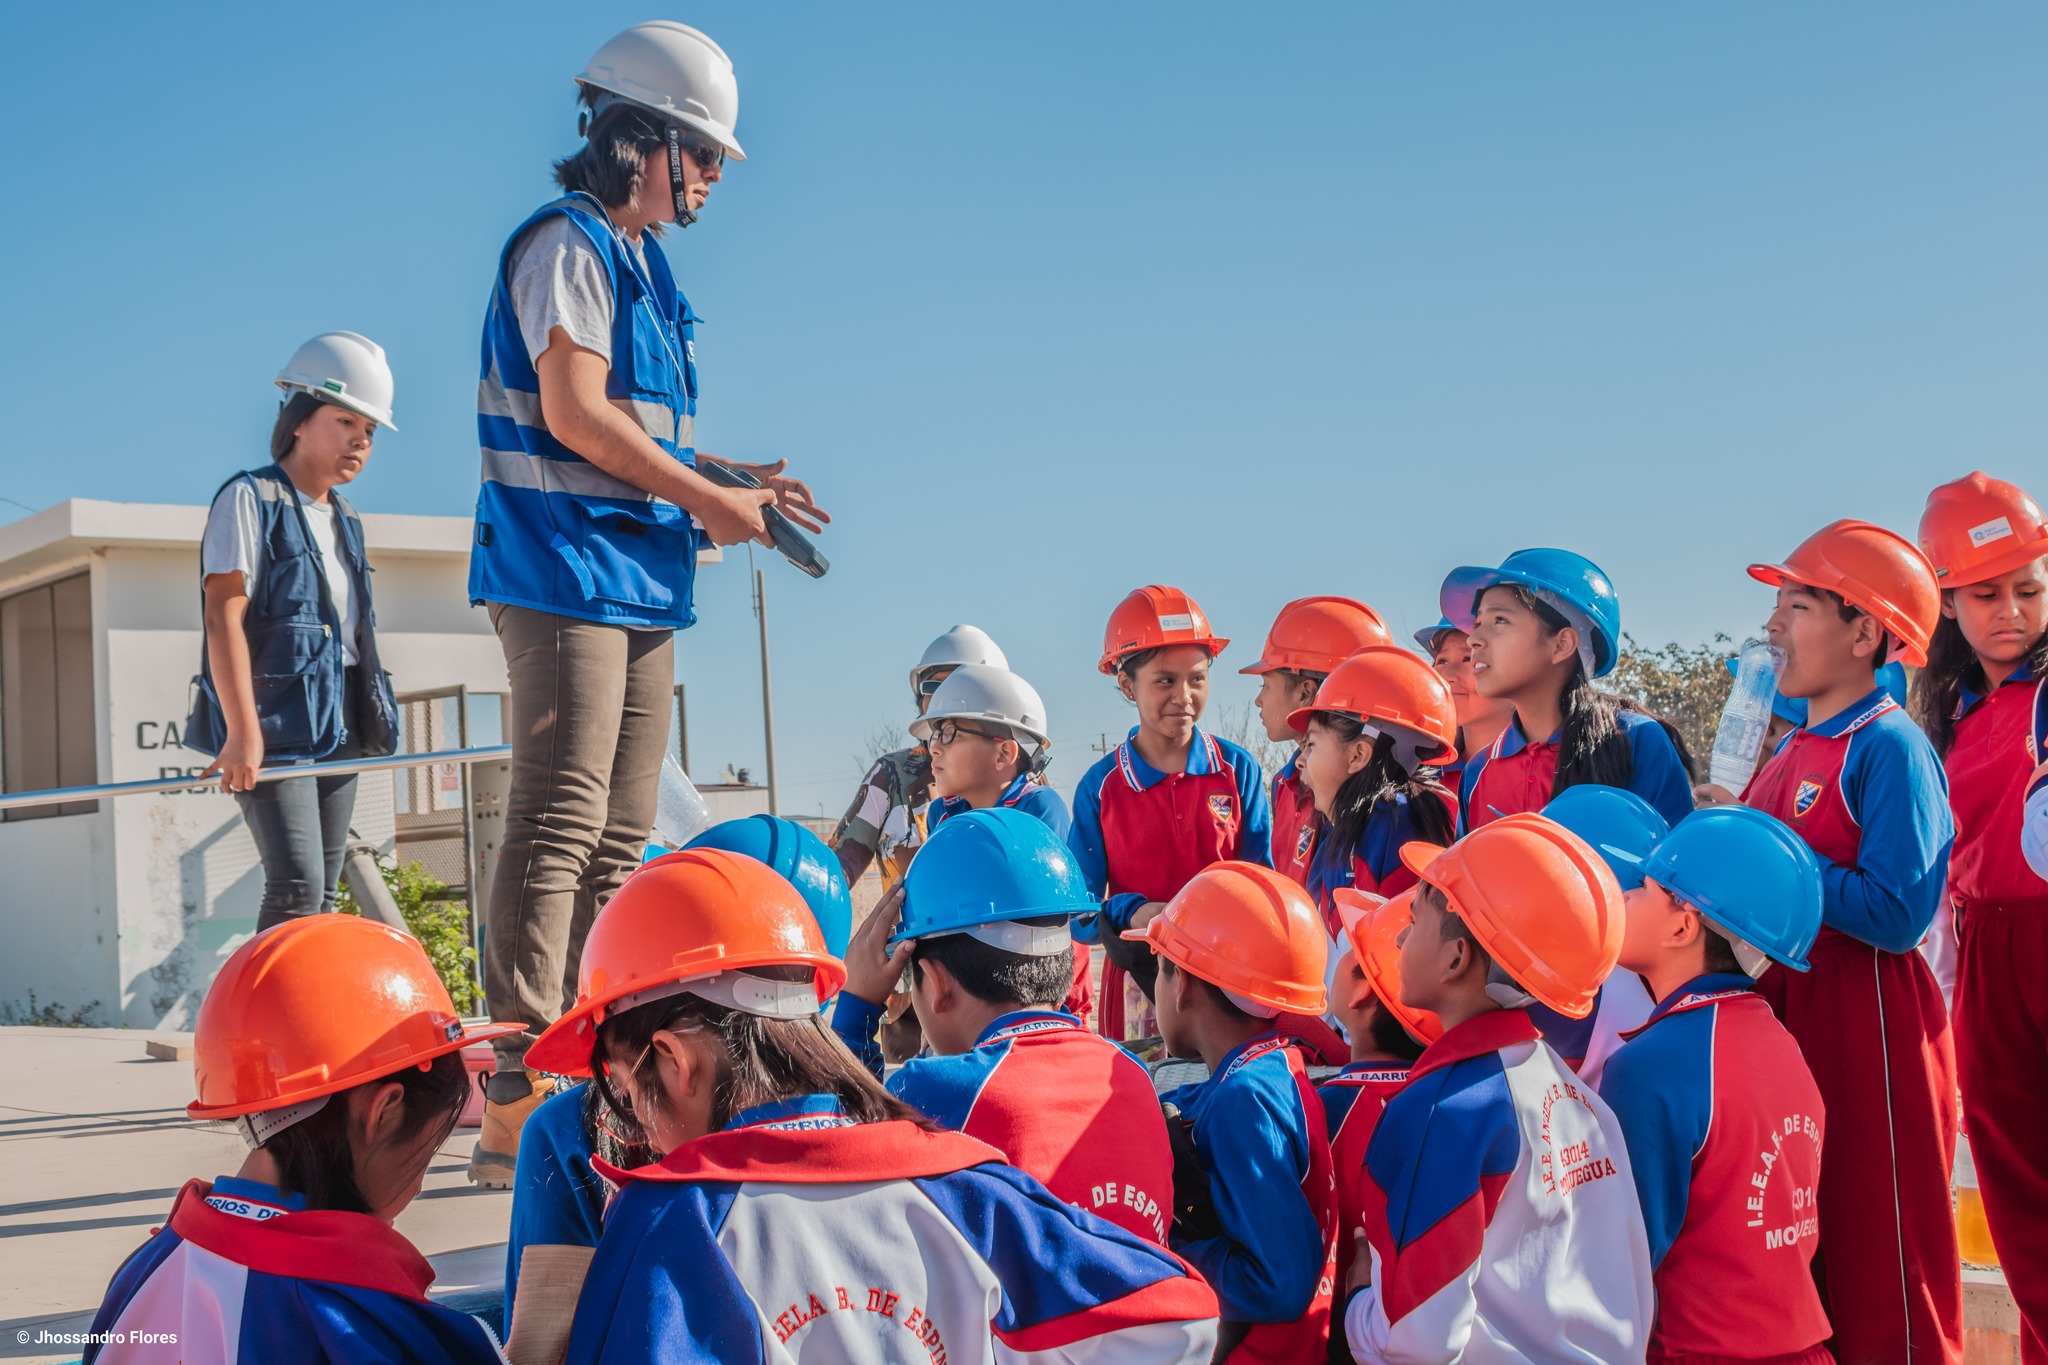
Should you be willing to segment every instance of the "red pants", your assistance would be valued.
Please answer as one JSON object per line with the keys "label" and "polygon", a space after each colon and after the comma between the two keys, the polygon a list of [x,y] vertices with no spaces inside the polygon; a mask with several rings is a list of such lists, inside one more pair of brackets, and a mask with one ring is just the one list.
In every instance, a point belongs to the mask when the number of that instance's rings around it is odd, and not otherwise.
{"label": "red pants", "polygon": [[1074,972],[1070,990],[1063,1004],[1064,1010],[1085,1022],[1093,1004],[1093,986],[1091,974],[1091,953],[1088,946],[1077,941],[1073,944],[1074,962]]}
{"label": "red pants", "polygon": [[1956,1047],[1965,1118],[1990,1231],[2022,1321],[2021,1354],[2025,1365],[2048,1363],[2048,900],[2032,904],[1968,903],[1959,919],[1959,967],[1956,991]]}
{"label": "red pants", "polygon": [[1917,951],[1893,955],[1824,927],[1806,974],[1773,966],[1758,986],[1800,1046],[1825,1103],[1827,1129],[1818,1191],[1819,1251],[1813,1266],[1834,1331],[1833,1351],[1843,1365],[1960,1365],[1963,1355],[1960,1261],[1950,1188],[1957,1130],[1955,1064],[1947,1011],[1930,971]]}

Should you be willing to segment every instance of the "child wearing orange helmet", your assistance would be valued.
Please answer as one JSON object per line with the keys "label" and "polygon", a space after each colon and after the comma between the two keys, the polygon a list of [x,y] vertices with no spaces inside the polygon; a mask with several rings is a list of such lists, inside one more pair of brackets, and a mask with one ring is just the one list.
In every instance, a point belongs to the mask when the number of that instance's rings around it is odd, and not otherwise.
{"label": "child wearing orange helmet", "polygon": [[2039,504],[2016,485],[1977,472],[1932,490],[1917,535],[1941,591],[1941,614],[1911,693],[1912,710],[1944,762],[1956,832],[1947,881],[1958,933],[1955,1046],[1966,1127],[1992,1237],[2024,1325],[2028,1361],[2048,1361],[2048,1142],[2048,1009],[2038,985],[2048,970],[2048,881],[2023,858],[2022,823],[2026,789],[2039,759],[2033,724],[2048,698],[2040,680],[2048,676],[2048,520]]}
{"label": "child wearing orange helmet", "polygon": [[1129,934],[1158,954],[1156,1009],[1170,1055],[1202,1058],[1210,1078],[1163,1094],[1174,1151],[1174,1217],[1169,1244],[1205,1275],[1218,1294],[1222,1319],[1217,1357],[1246,1365],[1297,1365],[1325,1354],[1338,1223],[1325,1119],[1298,1052],[1274,1026],[1282,1013],[1320,1015],[1326,1007],[1327,938],[1319,915],[1303,888],[1270,868],[1223,860],[1196,873],[1153,920]]}
{"label": "child wearing orange helmet", "polygon": [[1261,766],[1246,750],[1198,728],[1208,697],[1211,664],[1229,642],[1214,634],[1200,605],[1179,589],[1155,584],[1129,593],[1109,618],[1098,668],[1136,708],[1138,721],[1125,741],[1090,768],[1076,788],[1069,842],[1085,878],[1103,901],[1094,923],[1077,923],[1077,942],[1103,943],[1109,960],[1105,967],[1098,1027],[1112,1039],[1124,1037],[1123,978],[1127,972],[1151,999],[1155,963],[1143,944],[1122,939],[1122,930],[1147,922],[1194,874],[1216,861],[1238,859],[1270,865],[1271,812]]}
{"label": "child wearing orange helmet", "polygon": [[1611,870],[1581,839],[1541,815],[1517,813],[1489,823],[1448,849],[1413,843],[1402,854],[1421,879],[1399,955],[1399,998],[1409,1009],[1433,1011],[1445,1030],[1412,1067],[1408,1084],[1387,1103],[1365,1155],[1365,1237],[1371,1254],[1355,1257],[1343,1324],[1358,1361],[1640,1360],[1654,1310],[1647,1242],[1625,1146],[1613,1113],[1548,1047],[1520,1003],[1532,997],[1569,1016],[1584,1016],[1617,959],[1622,939],[1622,894]]}
{"label": "child wearing orange helmet", "polygon": [[[1345,658],[1368,645],[1391,645],[1392,637],[1378,613],[1364,603],[1345,597],[1308,597],[1284,605],[1269,631],[1259,659],[1238,672],[1261,679],[1254,704],[1269,741],[1282,744],[1299,738],[1289,719],[1294,712],[1313,703],[1318,688]],[[1273,862],[1276,869],[1306,884],[1318,823],[1314,801],[1299,770],[1302,753],[1298,748],[1271,780]]]}
{"label": "child wearing orange helmet", "polygon": [[289,921],[248,939],[224,964],[200,1008],[194,1039],[197,1098],[187,1109],[194,1119],[231,1121],[251,1150],[235,1176],[187,1183],[162,1227],[117,1272],[94,1323],[85,1361],[98,1360],[107,1334],[161,1333],[184,1360],[500,1362],[498,1345],[480,1321],[426,1299],[434,1271],[392,1222],[419,1192],[428,1166],[457,1121],[470,1088],[460,1049],[524,1027],[501,1024],[467,1032],[419,943],[398,931],[354,916],[318,915]]}
{"label": "child wearing orange helmet", "polygon": [[[1338,1204],[1337,1260],[1333,1284],[1347,1281],[1364,1219],[1364,1154],[1386,1104],[1407,1082],[1412,1064],[1443,1031],[1435,1014],[1411,1009],[1399,1002],[1399,937],[1411,920],[1414,888],[1387,899],[1344,887],[1333,894],[1343,931],[1342,950],[1334,970],[1331,1009],[1348,1033],[1352,1060],[1317,1090],[1326,1114]],[[1353,1360],[1342,1329],[1331,1332],[1330,1360],[1337,1365]]]}
{"label": "child wearing orange helmet", "polygon": [[[1960,1359],[1962,1323],[1959,1247],[1949,1185],[1957,1132],[1955,1064],[1948,1013],[1933,975],[1916,947],[1929,930],[1946,883],[1954,828],[1939,760],[1927,740],[1875,675],[1890,657],[1923,666],[1942,605],[1934,568],[1910,541],[1870,523],[1842,519],[1809,536],[1780,564],[1752,564],[1750,574],[1778,591],[1767,635],[1785,656],[1778,691],[1807,701],[1807,720],[1750,781],[1741,800],[1789,825],[1822,861],[1824,923],[1806,974],[1771,968],[1757,985],[1800,1046],[1826,1104],[1830,1134],[1819,1186],[1819,1273],[1834,1325],[1836,1354],[1846,1360]],[[1712,786],[1700,789],[1703,800],[1726,802],[1731,794]]]}
{"label": "child wearing orange helmet", "polygon": [[661,1159],[631,1172],[598,1166],[619,1187],[582,1286],[565,1358],[572,1362],[921,1360],[1064,1348],[1119,1359],[1170,1361],[1205,1356],[1214,1344],[1215,1296],[1169,1252],[1062,1203],[984,1142],[935,1128],[887,1091],[830,1033],[818,1010],[845,978],[796,888],[754,859],[709,849],[684,851],[639,870],[595,918],[580,962],[578,1001],[533,1045],[532,1062],[556,1073],[591,1076]]}

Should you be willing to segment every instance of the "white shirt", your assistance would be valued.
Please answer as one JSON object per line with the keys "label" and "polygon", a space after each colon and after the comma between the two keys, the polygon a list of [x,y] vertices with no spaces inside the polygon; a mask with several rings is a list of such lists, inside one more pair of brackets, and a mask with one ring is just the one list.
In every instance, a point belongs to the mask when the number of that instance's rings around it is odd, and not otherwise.
{"label": "white shirt", "polygon": [[[261,535],[256,493],[248,481],[238,479],[223,490],[211,507],[202,541],[202,576],[239,572],[243,578],[243,592],[248,594],[251,582],[267,567],[267,551]],[[358,663],[356,643],[359,623],[359,610],[339,541],[339,523],[333,505],[299,497],[322,565],[339,625],[345,666]]]}
{"label": "white shirt", "polygon": [[[614,305],[613,292],[605,265],[581,228],[564,215],[554,215],[534,227],[516,244],[508,260],[507,278],[514,314],[530,357],[536,362],[549,346],[551,329],[559,325],[574,344],[610,360]],[[644,247],[626,240],[627,247],[645,269]]]}

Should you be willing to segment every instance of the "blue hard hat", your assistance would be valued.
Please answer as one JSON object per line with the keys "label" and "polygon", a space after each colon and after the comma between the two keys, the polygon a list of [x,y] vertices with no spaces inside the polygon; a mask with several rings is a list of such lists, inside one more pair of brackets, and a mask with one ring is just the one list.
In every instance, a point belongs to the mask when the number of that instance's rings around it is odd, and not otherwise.
{"label": "blue hard hat", "polygon": [[[1040,820],[1013,807],[971,810],[943,821],[920,848],[906,875],[901,920],[889,942],[892,947],[903,940],[1005,925],[1016,920],[1091,912],[1100,909],[1066,843]],[[1019,935],[975,934],[996,946],[1029,953],[1029,930]],[[1065,925],[1045,935],[1038,956],[1065,946]]]}
{"label": "blue hard hat", "polygon": [[1639,887],[1645,879],[1641,864],[1672,829],[1666,820],[1642,798],[1630,790],[1598,784],[1581,784],[1570,787],[1552,799],[1540,813],[1580,837],[1605,860],[1625,891]]}
{"label": "blue hard hat", "polygon": [[1426,656],[1433,656],[1436,646],[1437,637],[1445,631],[1459,631],[1464,634],[1463,629],[1447,618],[1442,618],[1434,625],[1414,632],[1412,637]]}
{"label": "blue hard hat", "polygon": [[[1897,705],[1906,705],[1908,684],[1904,666],[1895,660],[1887,663],[1876,672],[1876,680]],[[1773,714],[1795,725],[1805,726],[1808,714],[1808,704],[1805,698],[1789,698],[1780,693],[1774,693],[1772,705]],[[1728,659],[1725,663],[1731,676],[1739,673],[1740,658],[1736,656]]]}
{"label": "blue hard hat", "polygon": [[818,923],[829,952],[840,958],[845,954],[852,927],[851,894],[837,855],[812,830],[794,822],[761,813],[716,824],[690,841],[686,848],[721,850],[751,857],[769,866],[799,891]]}
{"label": "blue hard hat", "polygon": [[1823,887],[1820,865],[1808,845],[1779,819],[1742,805],[1718,805],[1698,810],[1681,820],[1643,863],[1642,874],[1691,906],[1715,926],[1793,970],[1808,970],[1807,956],[1822,925]]}
{"label": "blue hard hat", "polygon": [[1606,574],[1591,561],[1573,552],[1551,548],[1516,550],[1499,567],[1465,566],[1452,570],[1440,590],[1440,606],[1445,620],[1469,634],[1476,624],[1476,603],[1483,590],[1502,583],[1518,584],[1556,596],[1589,619],[1594,628],[1592,677],[1604,676],[1617,665],[1621,635],[1619,598]]}

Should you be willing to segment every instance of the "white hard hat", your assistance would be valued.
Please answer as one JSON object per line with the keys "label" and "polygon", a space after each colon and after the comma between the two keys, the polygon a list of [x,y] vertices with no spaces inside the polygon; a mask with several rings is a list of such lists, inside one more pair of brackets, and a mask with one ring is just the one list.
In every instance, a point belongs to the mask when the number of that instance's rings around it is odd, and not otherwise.
{"label": "white hard hat", "polygon": [[1014,737],[1042,746],[1050,742],[1044,705],[1037,691],[1025,680],[1003,667],[968,663],[957,668],[935,691],[925,715],[910,723],[909,732],[920,741],[928,740],[937,724],[947,719],[989,722],[1009,728]]}
{"label": "white hard hat", "polygon": [[913,691],[917,689],[924,673],[931,669],[975,664],[1007,669],[1007,659],[1003,652],[985,632],[972,625],[957,625],[932,641],[917,664],[910,672],[910,680]]}
{"label": "white hard hat", "polygon": [[394,382],[384,349],[368,338],[348,330],[322,333],[301,345],[273,381],[288,393],[302,391],[360,414],[389,429],[397,430],[392,418]]}
{"label": "white hard hat", "polygon": [[731,59],[712,39],[698,30],[674,21],[658,20],[635,25],[603,44],[576,79],[580,84],[609,93],[693,129],[720,145],[733,160],[747,159],[735,136],[738,105],[737,81]]}

